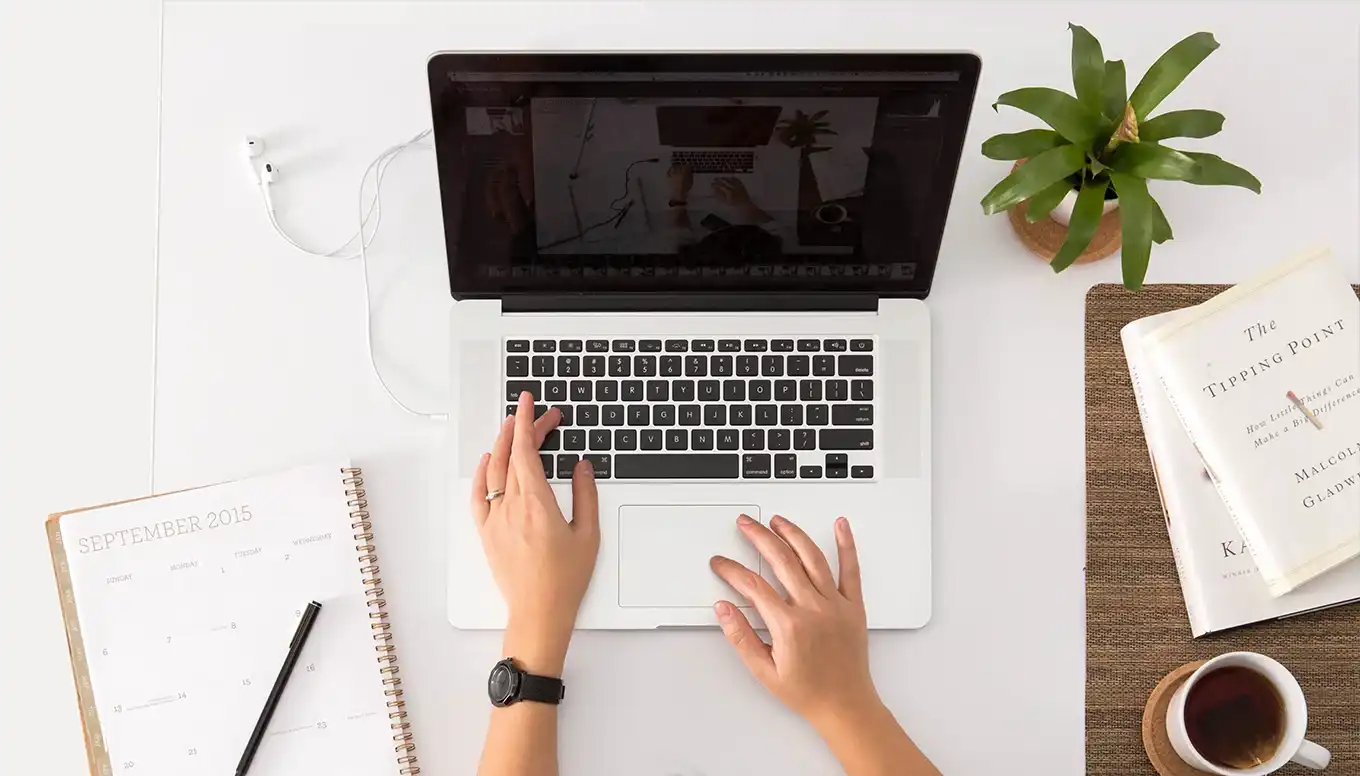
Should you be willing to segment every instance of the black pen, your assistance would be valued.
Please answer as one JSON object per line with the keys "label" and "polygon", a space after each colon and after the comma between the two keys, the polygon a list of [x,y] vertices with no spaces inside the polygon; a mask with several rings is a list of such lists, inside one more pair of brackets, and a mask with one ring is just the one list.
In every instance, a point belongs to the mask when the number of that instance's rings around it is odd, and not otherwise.
{"label": "black pen", "polygon": [[321,607],[320,603],[313,601],[304,610],[282,666],[235,771],[235,776],[244,776],[247,772],[264,736],[266,730],[299,657]]}

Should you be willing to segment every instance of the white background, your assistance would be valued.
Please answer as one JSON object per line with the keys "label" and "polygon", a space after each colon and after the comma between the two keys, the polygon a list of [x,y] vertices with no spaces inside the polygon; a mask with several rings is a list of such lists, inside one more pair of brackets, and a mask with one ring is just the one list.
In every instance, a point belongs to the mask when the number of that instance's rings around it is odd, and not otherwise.
{"label": "white background", "polygon": [[[1025,85],[1069,87],[1067,21],[1085,24],[1137,78],[1162,50],[1191,31],[1212,30],[1223,45],[1163,107],[1212,107],[1229,117],[1220,137],[1188,142],[1248,167],[1264,182],[1264,193],[1153,184],[1178,238],[1155,249],[1149,281],[1233,282],[1312,243],[1330,243],[1357,281],[1357,16],[1354,3],[1148,3],[537,3],[165,3],[163,146],[158,154],[161,10],[157,2],[5,4],[0,29],[0,240],[1,434],[4,534],[0,773],[82,773],[83,749],[41,520],[52,511],[160,489],[348,453],[370,470],[388,581],[425,772],[471,774],[485,725],[484,674],[499,652],[494,634],[457,634],[443,620],[443,513],[438,456],[445,429],[395,410],[377,389],[362,352],[358,266],[301,257],[271,235],[237,152],[241,134],[264,134],[284,175],[275,192],[281,216],[299,237],[328,247],[353,229],[357,176],[376,152],[429,124],[423,63],[433,49],[972,49],[983,56],[983,77],[930,303],[934,329],[936,617],[925,631],[874,635],[872,653],[881,692],[944,773],[1080,773],[1083,768],[1083,549],[1082,308],[1090,284],[1118,280],[1118,259],[1054,275],[1020,248],[1003,217],[984,218],[976,202],[1006,170],[976,152],[985,137],[1034,125],[1025,115],[987,107],[999,92]],[[715,633],[582,633],[574,643],[562,728],[564,773],[609,776],[824,774],[835,768],[811,733],[757,690]],[[384,229],[372,256],[380,364],[407,402],[442,409],[446,290],[430,151],[414,151],[392,168]]]}

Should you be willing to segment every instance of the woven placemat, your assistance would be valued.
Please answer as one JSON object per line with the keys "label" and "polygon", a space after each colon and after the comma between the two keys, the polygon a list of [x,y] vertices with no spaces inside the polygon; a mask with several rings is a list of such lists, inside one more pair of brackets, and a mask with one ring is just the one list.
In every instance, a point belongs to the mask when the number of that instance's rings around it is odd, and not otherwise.
{"label": "woven placemat", "polygon": [[[1155,773],[1144,751],[1140,722],[1150,692],[1167,672],[1185,663],[1236,650],[1257,651],[1274,657],[1296,673],[1309,703],[1309,738],[1333,753],[1329,776],[1360,776],[1360,605],[1343,607],[1288,620],[1262,623],[1192,640],[1119,334],[1121,327],[1138,318],[1203,302],[1227,286],[1152,285],[1135,294],[1117,285],[1097,285],[1087,296],[1085,334],[1086,486],[1086,773],[1104,776],[1151,776]],[[1312,773],[1292,764],[1279,774]]]}

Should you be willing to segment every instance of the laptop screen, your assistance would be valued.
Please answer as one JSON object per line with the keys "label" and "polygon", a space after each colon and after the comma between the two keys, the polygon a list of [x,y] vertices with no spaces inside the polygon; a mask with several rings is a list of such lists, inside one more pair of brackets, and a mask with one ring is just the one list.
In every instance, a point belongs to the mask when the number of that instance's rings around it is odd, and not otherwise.
{"label": "laptop screen", "polygon": [[457,298],[526,293],[841,291],[924,297],[933,275],[978,76],[978,61],[968,55],[488,55],[438,54],[428,64],[450,285]]}

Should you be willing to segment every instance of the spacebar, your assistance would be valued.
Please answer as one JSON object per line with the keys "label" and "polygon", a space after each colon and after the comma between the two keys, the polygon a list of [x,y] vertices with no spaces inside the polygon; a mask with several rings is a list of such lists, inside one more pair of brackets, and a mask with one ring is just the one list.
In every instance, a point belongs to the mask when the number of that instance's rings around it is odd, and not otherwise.
{"label": "spacebar", "polygon": [[739,477],[739,456],[735,454],[615,454],[613,479],[735,479]]}

